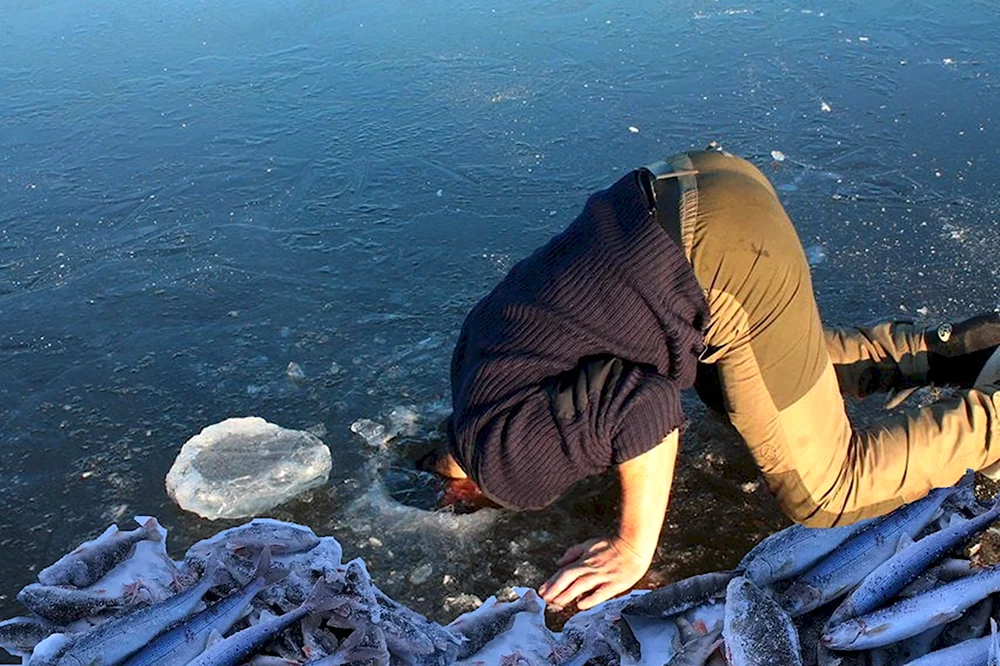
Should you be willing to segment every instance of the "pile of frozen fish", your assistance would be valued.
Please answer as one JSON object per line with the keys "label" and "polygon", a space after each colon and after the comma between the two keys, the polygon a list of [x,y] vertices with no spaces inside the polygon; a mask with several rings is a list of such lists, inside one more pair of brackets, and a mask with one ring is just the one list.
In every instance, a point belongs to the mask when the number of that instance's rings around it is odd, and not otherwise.
{"label": "pile of frozen fish", "polygon": [[842,527],[815,530],[795,525],[764,540],[746,555],[736,571],[702,574],[653,591],[633,593],[572,617],[558,634],[545,627],[544,604],[532,590],[518,590],[519,599],[501,604],[494,598],[443,627],[391,599],[376,587],[360,558],[343,564],[341,546],[331,537],[318,537],[307,527],[265,519],[254,520],[191,546],[181,563],[168,558],[164,531],[154,518],[137,518],[140,528],[124,533],[114,526],[46,568],[17,597],[32,615],[0,623],[0,646],[33,666],[186,666],[411,665],[415,666],[668,665],[794,666],[800,664],[946,665],[997,664],[998,654],[992,595],[1000,591],[1000,566],[979,569],[963,556],[966,543],[1000,518],[1000,502],[986,508],[973,498],[971,475],[954,487],[940,489],[885,516]]}

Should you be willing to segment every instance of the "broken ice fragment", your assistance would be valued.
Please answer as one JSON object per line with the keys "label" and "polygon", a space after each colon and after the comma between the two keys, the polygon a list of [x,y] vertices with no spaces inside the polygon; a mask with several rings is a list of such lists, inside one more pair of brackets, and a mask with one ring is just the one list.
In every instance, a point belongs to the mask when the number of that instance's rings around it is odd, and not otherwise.
{"label": "broken ice fragment", "polygon": [[311,433],[283,428],[258,417],[230,418],[208,427],[185,443],[166,477],[166,491],[182,508],[209,519],[251,517],[267,511],[301,493],[326,482],[332,467],[330,450],[320,439]]}
{"label": "broken ice fragment", "polygon": [[390,436],[385,426],[368,419],[360,419],[350,426],[351,431],[361,436],[369,446],[376,448],[384,446],[390,438]]}
{"label": "broken ice fragment", "polygon": [[778,150],[772,150],[771,153],[772,158],[777,162],[783,162],[786,158],[785,154]]}
{"label": "broken ice fragment", "polygon": [[288,378],[293,381],[300,381],[305,379],[306,375],[300,365],[295,362],[290,362],[287,367],[286,372]]}

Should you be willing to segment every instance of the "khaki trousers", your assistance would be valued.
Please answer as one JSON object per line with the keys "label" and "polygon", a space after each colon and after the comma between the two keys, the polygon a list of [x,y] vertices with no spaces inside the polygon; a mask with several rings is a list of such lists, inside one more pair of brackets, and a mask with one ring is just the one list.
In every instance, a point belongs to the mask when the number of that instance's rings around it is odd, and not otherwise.
{"label": "khaki trousers", "polygon": [[708,300],[711,315],[701,376],[717,379],[725,412],[749,447],[770,488],[789,518],[813,526],[832,526],[882,514],[926,494],[932,488],[954,484],[969,468],[980,470],[1000,461],[1000,386],[980,386],[922,409],[890,414],[868,428],[853,428],[846,413],[842,394],[861,398],[871,393],[926,384],[927,364],[923,330],[907,323],[887,322],[868,327],[824,329],[814,298],[808,264],[798,236],[767,177],[747,161],[715,150],[676,156],[666,163],[679,185],[679,239]]}

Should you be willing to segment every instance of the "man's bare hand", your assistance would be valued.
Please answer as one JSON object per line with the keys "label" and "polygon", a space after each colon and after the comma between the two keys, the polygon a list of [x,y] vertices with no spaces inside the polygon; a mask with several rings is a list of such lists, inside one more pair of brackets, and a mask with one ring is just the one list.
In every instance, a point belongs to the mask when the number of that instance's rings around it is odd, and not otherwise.
{"label": "man's bare hand", "polygon": [[539,593],[554,609],[560,610],[578,599],[577,606],[580,610],[587,610],[629,589],[645,574],[651,563],[653,552],[642,553],[623,539],[616,537],[609,539],[594,539],[571,547],[556,563],[563,567],[539,588]]}

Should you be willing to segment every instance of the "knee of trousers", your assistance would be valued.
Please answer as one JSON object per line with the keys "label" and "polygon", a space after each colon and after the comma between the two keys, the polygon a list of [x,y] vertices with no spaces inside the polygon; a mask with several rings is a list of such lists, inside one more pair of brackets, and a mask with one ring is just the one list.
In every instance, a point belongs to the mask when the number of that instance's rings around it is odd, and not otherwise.
{"label": "knee of trousers", "polygon": [[842,474],[831,472],[827,478],[807,478],[794,470],[765,476],[768,485],[783,511],[792,521],[810,528],[825,528],[850,524],[862,519],[886,513],[898,507],[902,503],[896,498],[858,508],[849,508],[856,504],[850,499],[851,488]]}

